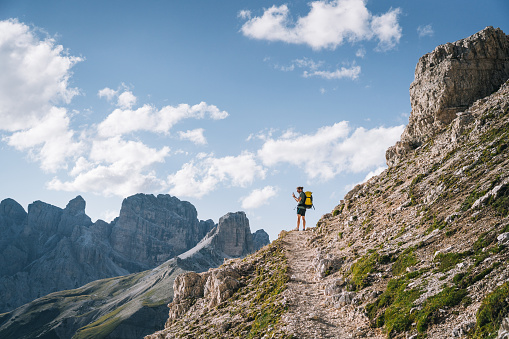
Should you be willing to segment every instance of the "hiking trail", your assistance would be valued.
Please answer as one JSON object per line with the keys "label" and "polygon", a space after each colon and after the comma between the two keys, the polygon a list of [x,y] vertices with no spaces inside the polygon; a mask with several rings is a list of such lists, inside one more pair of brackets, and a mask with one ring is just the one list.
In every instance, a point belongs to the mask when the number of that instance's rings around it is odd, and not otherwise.
{"label": "hiking trail", "polygon": [[324,292],[325,288],[335,278],[317,278],[313,262],[317,254],[316,250],[308,245],[313,235],[311,230],[305,231],[290,231],[284,238],[285,254],[288,260],[290,280],[287,289],[284,293],[289,306],[288,312],[281,318],[285,324],[285,329],[299,338],[385,338],[382,334],[370,328],[367,317],[353,305],[346,305],[338,309],[329,302]]}

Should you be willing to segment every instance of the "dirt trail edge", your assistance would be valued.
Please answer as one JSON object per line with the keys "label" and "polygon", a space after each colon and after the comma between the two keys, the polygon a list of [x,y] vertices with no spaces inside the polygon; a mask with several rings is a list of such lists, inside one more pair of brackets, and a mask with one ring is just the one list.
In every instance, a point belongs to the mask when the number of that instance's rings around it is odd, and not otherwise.
{"label": "dirt trail edge", "polygon": [[316,250],[308,246],[309,241],[313,236],[312,230],[306,231],[291,231],[282,239],[285,249],[285,254],[288,260],[290,280],[287,289],[284,293],[289,308],[287,313],[282,318],[285,330],[299,338],[385,338],[381,333],[370,328],[367,317],[353,305],[346,305],[338,307],[337,303],[331,302],[331,296],[325,295],[325,288],[335,280],[334,278],[320,278],[316,273],[313,261],[317,256]]}

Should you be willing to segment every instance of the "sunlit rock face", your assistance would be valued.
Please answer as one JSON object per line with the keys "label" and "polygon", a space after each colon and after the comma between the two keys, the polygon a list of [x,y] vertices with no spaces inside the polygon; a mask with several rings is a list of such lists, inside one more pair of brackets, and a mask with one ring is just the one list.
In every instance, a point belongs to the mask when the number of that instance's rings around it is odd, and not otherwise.
{"label": "sunlit rock face", "polygon": [[465,112],[472,103],[493,93],[509,78],[509,37],[498,28],[489,27],[467,38],[435,47],[434,51],[420,58],[415,71],[415,78],[410,87],[410,98],[412,110],[408,123],[401,137],[401,141],[387,150],[386,157],[388,166],[392,166],[398,162],[409,152],[421,145],[455,120],[459,112]]}

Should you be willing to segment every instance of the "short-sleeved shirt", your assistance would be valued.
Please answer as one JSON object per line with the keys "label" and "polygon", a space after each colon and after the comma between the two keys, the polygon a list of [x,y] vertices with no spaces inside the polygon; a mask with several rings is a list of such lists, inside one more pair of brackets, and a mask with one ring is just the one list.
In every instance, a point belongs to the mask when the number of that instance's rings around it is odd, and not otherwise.
{"label": "short-sleeved shirt", "polygon": [[306,208],[305,207],[306,194],[303,192],[301,192],[299,196],[300,198],[300,200],[297,206],[302,208]]}

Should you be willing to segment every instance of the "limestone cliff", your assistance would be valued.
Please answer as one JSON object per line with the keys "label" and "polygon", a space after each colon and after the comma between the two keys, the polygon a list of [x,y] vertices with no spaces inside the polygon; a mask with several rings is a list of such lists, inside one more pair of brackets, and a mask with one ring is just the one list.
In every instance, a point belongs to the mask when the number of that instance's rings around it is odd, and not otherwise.
{"label": "limestone cliff", "polygon": [[469,37],[455,42],[437,46],[433,52],[427,54],[420,58],[415,70],[415,79],[410,87],[410,98],[412,110],[408,123],[398,143],[386,151],[387,165],[393,166],[407,154],[447,127],[456,117],[459,112],[465,112],[472,103],[493,93],[509,78],[509,37],[498,28],[488,27],[483,30]]}
{"label": "limestone cliff", "polygon": [[[0,338],[33,338],[37,337],[52,338],[116,338],[121,339],[138,338],[162,328],[167,317],[167,304],[172,301],[173,282],[178,275],[192,269],[200,272],[221,265],[225,258],[239,257],[257,249],[252,243],[249,222],[244,212],[229,213],[221,218],[218,225],[213,228],[202,242],[179,257],[171,259],[153,269],[129,275],[94,281],[84,286],[75,289],[53,293],[30,302],[8,313],[0,314]],[[138,215],[146,215],[145,219],[156,219],[148,210],[160,208],[160,203],[154,202],[147,207],[137,210]],[[12,218],[23,215],[14,203],[10,209]],[[136,195],[137,199],[152,201],[153,197]],[[239,235],[238,242],[230,242],[230,237],[236,240],[235,235]],[[163,197],[163,206],[168,201],[168,197]],[[267,234],[261,229],[258,234]],[[263,246],[268,244],[268,237]]]}
{"label": "limestone cliff", "polygon": [[242,260],[230,260],[219,268],[201,274],[187,273],[175,278],[173,302],[169,304],[169,315],[165,329],[146,337],[150,339],[191,338],[468,338],[507,338],[509,334],[509,161],[509,83],[507,73],[508,37],[499,30],[490,27],[468,38],[442,46],[420,59],[411,89],[413,111],[400,143],[388,151],[389,169],[353,189],[332,211],[321,218],[316,226],[304,232],[281,232],[280,237],[269,246]]}

